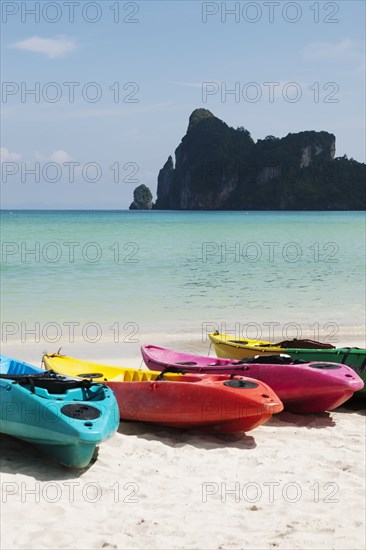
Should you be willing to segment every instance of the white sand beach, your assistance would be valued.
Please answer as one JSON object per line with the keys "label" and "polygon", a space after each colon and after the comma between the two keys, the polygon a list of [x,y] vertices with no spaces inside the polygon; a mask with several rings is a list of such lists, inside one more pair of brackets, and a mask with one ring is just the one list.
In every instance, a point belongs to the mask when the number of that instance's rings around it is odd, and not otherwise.
{"label": "white sand beach", "polygon": [[98,549],[107,548],[130,549],[310,549],[362,550],[365,546],[365,418],[364,401],[359,401],[351,408],[343,407],[330,413],[302,416],[282,412],[266,424],[244,435],[216,436],[196,432],[175,430],[144,424],[121,422],[118,434],[99,447],[97,458],[87,469],[80,471],[68,470],[47,459],[29,445],[1,435],[1,549]]}

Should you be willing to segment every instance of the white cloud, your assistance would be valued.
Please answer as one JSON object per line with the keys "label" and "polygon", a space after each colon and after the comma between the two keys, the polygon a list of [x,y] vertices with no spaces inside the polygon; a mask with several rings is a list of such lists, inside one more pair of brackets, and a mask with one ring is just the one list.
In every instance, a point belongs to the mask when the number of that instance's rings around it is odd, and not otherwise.
{"label": "white cloud", "polygon": [[11,152],[6,148],[1,147],[0,150],[0,162],[13,162],[18,161],[21,159],[21,155],[17,153]]}
{"label": "white cloud", "polygon": [[62,36],[58,36],[54,38],[42,38],[38,36],[33,36],[29,38],[15,43],[11,45],[12,48],[44,54],[50,59],[61,58],[65,56],[76,49],[76,43],[73,39]]}
{"label": "white cloud", "polygon": [[65,162],[67,162],[71,160],[71,156],[66,152],[62,150],[57,150],[52,153],[49,158],[50,158],[51,161],[61,164]]}
{"label": "white cloud", "polygon": [[302,56],[306,59],[311,60],[334,60],[338,61],[343,60],[352,60],[350,59],[360,60],[361,54],[355,42],[348,38],[346,38],[338,42],[333,43],[331,42],[313,42],[304,47],[301,51]]}

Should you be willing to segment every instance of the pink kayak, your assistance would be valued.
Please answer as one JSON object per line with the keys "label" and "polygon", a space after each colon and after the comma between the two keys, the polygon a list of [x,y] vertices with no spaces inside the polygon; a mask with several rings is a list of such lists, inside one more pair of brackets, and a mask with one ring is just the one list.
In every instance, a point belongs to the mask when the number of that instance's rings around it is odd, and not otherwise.
{"label": "pink kayak", "polygon": [[161,370],[167,367],[175,367],[184,372],[207,374],[232,374],[246,376],[262,381],[272,388],[279,397],[288,411],[299,413],[315,413],[335,409],[346,401],[357,391],[363,388],[363,380],[348,366],[336,363],[314,362],[307,363],[282,354],[263,356],[258,356],[240,361],[236,360],[215,358],[180,352],[156,346],[148,345],[141,348],[142,355],[145,363],[150,370]]}

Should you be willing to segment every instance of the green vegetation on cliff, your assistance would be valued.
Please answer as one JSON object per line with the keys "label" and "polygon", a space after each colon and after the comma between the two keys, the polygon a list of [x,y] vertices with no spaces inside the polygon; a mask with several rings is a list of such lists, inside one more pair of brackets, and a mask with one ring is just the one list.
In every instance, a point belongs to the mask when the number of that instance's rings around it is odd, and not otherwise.
{"label": "green vegetation on cliff", "polygon": [[306,131],[288,135],[281,139],[271,135],[255,143],[247,129],[240,127],[234,130],[206,109],[197,109],[190,116],[188,130],[175,152],[175,167],[171,156],[161,171],[158,178],[157,200],[153,208],[162,209],[308,210],[354,210],[365,208],[366,165],[346,158],[335,158],[335,136],[327,132]]}

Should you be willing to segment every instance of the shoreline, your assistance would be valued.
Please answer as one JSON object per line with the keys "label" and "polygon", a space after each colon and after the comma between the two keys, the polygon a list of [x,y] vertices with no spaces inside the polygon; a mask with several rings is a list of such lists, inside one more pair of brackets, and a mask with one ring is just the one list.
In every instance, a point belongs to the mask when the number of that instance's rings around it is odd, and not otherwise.
{"label": "shoreline", "polygon": [[[2,354],[39,366],[44,353],[56,353],[61,347],[61,353],[72,357],[119,366],[139,368],[142,360],[140,349],[141,345],[156,345],[182,351],[215,357],[214,347],[210,343],[208,336],[203,337],[208,340],[204,342],[201,334],[189,333],[168,334],[160,333],[139,334],[135,342],[123,342],[117,343],[112,340],[92,343],[80,339],[73,342],[57,342],[52,344],[48,342],[26,343],[19,341],[11,341],[1,344]],[[359,335],[343,333],[333,345],[338,348],[345,347],[355,347],[366,348],[365,338]],[[280,341],[281,335],[273,341]]]}

